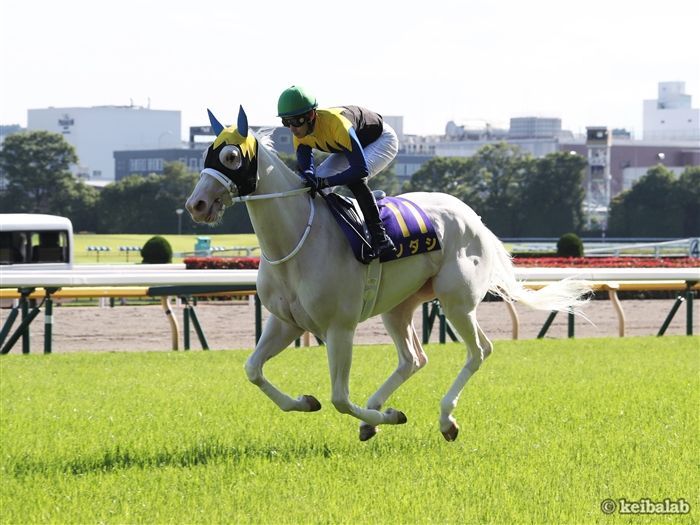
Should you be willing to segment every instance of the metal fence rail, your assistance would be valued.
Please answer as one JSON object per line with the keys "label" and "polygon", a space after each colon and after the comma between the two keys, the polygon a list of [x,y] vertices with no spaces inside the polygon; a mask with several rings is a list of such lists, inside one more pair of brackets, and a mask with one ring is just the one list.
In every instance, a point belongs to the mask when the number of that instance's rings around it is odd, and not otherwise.
{"label": "metal fence rail", "polygon": [[[203,347],[207,347],[206,338],[188,298],[199,295],[232,294],[254,295],[256,308],[255,334],[257,342],[262,330],[260,303],[255,292],[257,270],[185,270],[179,265],[171,269],[159,268],[154,271],[156,265],[104,267],[89,265],[85,268],[75,267],[71,270],[42,271],[12,271],[0,273],[0,298],[18,299],[18,303],[13,307],[0,330],[0,354],[8,353],[21,337],[23,354],[30,352],[30,326],[45,304],[45,328],[44,353],[51,353],[52,311],[54,297],[161,297],[161,303],[171,326],[173,349],[178,349],[179,330],[168,299],[172,296],[181,298],[185,305],[185,349],[189,348],[189,321],[193,323]],[[593,289],[607,292],[618,317],[619,335],[624,337],[625,323],[624,312],[617,296],[618,291],[671,290],[680,293],[657,335],[662,335],[682,304],[686,303],[686,334],[693,335],[693,308],[694,296],[700,288],[700,268],[591,269],[571,268],[515,268],[516,278],[529,288],[538,289],[550,282],[568,278],[574,278],[589,281]],[[428,341],[432,327],[437,319],[440,327],[440,342],[444,342],[447,335],[457,339],[436,301],[424,306],[424,342]],[[511,316],[514,340],[518,338],[519,322],[515,306],[505,302]],[[543,337],[557,313],[552,313],[538,336]],[[574,336],[573,315],[569,315],[569,338]],[[41,299],[41,305],[29,307],[32,298]],[[11,333],[12,327],[19,317],[21,325]]]}

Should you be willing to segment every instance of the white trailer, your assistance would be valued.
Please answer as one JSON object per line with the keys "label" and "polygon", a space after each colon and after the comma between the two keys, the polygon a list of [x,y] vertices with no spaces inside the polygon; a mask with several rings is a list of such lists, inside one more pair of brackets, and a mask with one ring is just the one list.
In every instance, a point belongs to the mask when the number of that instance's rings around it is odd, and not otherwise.
{"label": "white trailer", "polygon": [[3,268],[3,272],[10,270],[70,270],[73,264],[74,243],[72,222],[67,218],[58,216],[42,214],[0,214],[0,264]]}

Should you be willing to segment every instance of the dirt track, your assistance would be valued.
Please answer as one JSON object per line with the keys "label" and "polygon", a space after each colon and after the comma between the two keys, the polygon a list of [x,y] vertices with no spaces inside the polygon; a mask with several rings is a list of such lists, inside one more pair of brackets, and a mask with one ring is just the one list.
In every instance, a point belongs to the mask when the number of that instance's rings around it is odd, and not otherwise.
{"label": "dirt track", "polygon": [[[168,322],[160,306],[126,306],[113,307],[84,307],[58,306],[54,308],[53,341],[53,353],[81,351],[166,351],[171,349],[171,334]],[[199,303],[196,312],[211,349],[250,348],[254,347],[254,307],[247,302]],[[673,304],[673,300],[628,300],[623,302],[626,319],[626,336],[656,335]],[[596,300],[587,305],[586,313],[594,325],[578,318],[575,327],[575,337],[600,337],[617,336],[619,323],[609,300]],[[477,311],[478,321],[490,339],[510,339],[512,327],[507,308],[503,303],[483,303]],[[519,306],[520,339],[535,338],[547,318],[547,312],[535,312]],[[356,344],[390,343],[378,316],[359,325],[355,340]],[[43,312],[32,325],[32,353],[43,352]],[[670,335],[684,335],[686,325],[686,309],[684,304],[678,311],[666,333]],[[565,338],[567,334],[567,316],[559,314],[550,328],[546,337]],[[700,313],[697,304],[694,309],[694,334],[700,334]],[[413,319],[420,337],[422,328],[422,318],[420,308]],[[183,322],[181,306],[173,306],[181,331]],[[193,328],[191,334],[191,345],[193,349],[201,348]],[[438,342],[437,322],[431,337],[431,342]],[[0,313],[1,324],[10,310],[2,309]],[[21,347],[19,341],[11,353],[19,353]],[[264,319],[269,315],[264,311]]]}

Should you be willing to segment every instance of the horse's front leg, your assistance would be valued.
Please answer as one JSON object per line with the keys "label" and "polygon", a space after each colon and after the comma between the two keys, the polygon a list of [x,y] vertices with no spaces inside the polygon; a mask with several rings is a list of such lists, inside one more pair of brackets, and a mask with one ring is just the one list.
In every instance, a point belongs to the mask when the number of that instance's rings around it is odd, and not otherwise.
{"label": "horse's front leg", "polygon": [[349,378],[352,361],[352,353],[354,330],[355,329],[328,329],[327,334],[327,348],[331,385],[331,400],[336,409],[342,413],[351,415],[373,426],[381,424],[402,424],[407,422],[406,416],[402,412],[392,409],[388,409],[384,412],[374,409],[361,407],[351,402],[349,394]]}
{"label": "horse's front leg", "polygon": [[280,353],[303,333],[302,329],[285,322],[273,315],[267,321],[260,339],[255,349],[246,362],[245,369],[248,379],[257,386],[274,402],[284,411],[294,411],[311,412],[320,410],[321,406],[319,402],[315,397],[308,395],[302,395],[295,399],[282,392],[264,377],[263,367],[266,362]]}

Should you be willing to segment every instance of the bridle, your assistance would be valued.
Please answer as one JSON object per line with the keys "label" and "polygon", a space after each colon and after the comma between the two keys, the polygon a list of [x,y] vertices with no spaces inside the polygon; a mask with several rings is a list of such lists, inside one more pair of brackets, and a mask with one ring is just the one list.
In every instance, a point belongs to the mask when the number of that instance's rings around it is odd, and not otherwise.
{"label": "bridle", "polygon": [[[209,175],[223,185],[228,192],[231,199],[232,203],[271,199],[289,197],[299,195],[310,191],[310,187],[304,187],[277,193],[237,196],[234,191],[235,187],[232,181],[213,168],[204,168],[200,175]],[[302,247],[307,238],[311,228],[315,214],[314,198],[310,198],[310,212],[305,229],[299,241],[293,250],[286,256],[277,260],[272,260],[267,257],[261,249],[261,256],[269,265],[276,265],[284,263],[294,257]]]}

